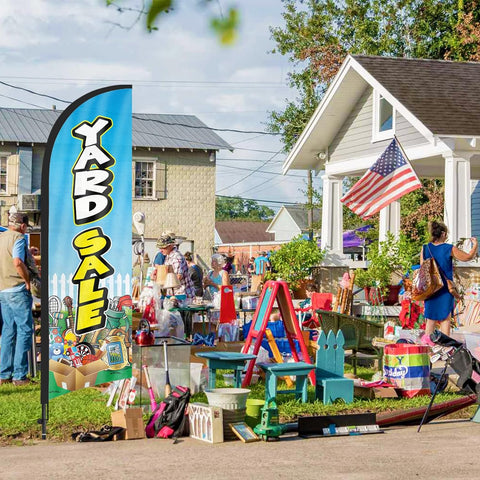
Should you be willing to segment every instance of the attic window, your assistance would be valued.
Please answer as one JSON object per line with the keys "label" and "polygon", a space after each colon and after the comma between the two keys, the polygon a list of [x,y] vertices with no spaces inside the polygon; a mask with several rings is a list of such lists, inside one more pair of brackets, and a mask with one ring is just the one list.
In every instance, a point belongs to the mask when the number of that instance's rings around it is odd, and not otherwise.
{"label": "attic window", "polygon": [[395,111],[392,105],[381,95],[377,92],[375,92],[374,99],[374,115],[372,141],[378,141],[392,138],[394,134],[395,124]]}

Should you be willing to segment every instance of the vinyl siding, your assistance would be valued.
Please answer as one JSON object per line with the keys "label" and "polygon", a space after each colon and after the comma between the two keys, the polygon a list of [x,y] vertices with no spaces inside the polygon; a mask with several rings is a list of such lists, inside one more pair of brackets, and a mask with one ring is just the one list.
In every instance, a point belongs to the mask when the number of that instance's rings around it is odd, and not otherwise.
{"label": "vinyl siding", "polygon": [[[372,143],[373,105],[373,89],[368,87],[360,98],[347,119],[335,137],[329,147],[329,154],[330,162],[334,163],[374,155],[380,155],[384,150],[391,140],[388,140]],[[426,139],[403,117],[397,111],[396,116],[396,126],[395,133],[404,148],[415,146],[423,145],[428,143]]]}
{"label": "vinyl siding", "polygon": [[480,181],[473,181],[472,184],[471,209],[472,234],[472,235],[480,238]]}

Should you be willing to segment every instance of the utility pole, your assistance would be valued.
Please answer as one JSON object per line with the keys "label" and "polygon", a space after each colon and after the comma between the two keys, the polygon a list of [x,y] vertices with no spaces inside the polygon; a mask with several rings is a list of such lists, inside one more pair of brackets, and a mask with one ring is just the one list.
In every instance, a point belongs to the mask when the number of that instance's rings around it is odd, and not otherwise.
{"label": "utility pole", "polygon": [[313,193],[312,174],[312,170],[308,170],[308,176],[307,199],[307,212],[308,232],[309,240],[313,242]]}

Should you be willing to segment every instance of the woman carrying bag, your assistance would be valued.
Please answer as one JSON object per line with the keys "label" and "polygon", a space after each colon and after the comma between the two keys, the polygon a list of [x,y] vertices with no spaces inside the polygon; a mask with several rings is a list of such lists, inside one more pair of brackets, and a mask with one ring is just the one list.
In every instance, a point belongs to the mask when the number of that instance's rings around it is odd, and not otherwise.
{"label": "woman carrying bag", "polygon": [[[463,262],[473,259],[477,253],[478,243],[476,238],[471,238],[472,246],[471,251],[467,253],[452,245],[446,242],[448,235],[448,229],[444,223],[434,221],[429,224],[429,229],[431,240],[428,244],[423,246],[420,257],[422,262],[433,256],[439,268],[443,282],[443,287],[436,292],[430,297],[423,302],[425,307],[424,314],[426,325],[425,335],[421,338],[426,343],[431,344],[430,335],[435,330],[437,323],[439,323],[441,332],[450,336],[450,321],[454,306],[454,297],[451,292],[453,283],[453,258]],[[450,290],[447,280],[451,281]]]}

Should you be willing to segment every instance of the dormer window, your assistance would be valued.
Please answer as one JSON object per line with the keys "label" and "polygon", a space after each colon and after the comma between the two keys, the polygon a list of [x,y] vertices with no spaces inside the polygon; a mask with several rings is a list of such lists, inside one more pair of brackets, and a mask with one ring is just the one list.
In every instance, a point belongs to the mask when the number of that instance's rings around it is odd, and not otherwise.
{"label": "dormer window", "polygon": [[379,92],[375,92],[374,95],[373,124],[372,141],[379,141],[393,138],[395,126],[395,111],[393,107]]}

